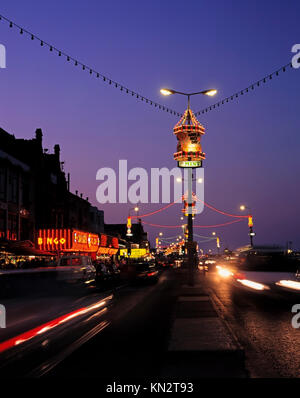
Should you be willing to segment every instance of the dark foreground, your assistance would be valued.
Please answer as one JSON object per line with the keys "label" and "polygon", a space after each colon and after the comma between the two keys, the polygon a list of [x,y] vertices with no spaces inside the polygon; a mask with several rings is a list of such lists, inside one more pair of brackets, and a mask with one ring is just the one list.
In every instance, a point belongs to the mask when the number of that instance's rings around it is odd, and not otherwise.
{"label": "dark foreground", "polygon": [[[186,276],[182,269],[174,270],[170,269],[161,274],[157,283],[127,286],[74,298],[52,298],[50,307],[46,298],[35,300],[36,310],[25,309],[32,303],[29,299],[9,304],[14,316],[8,328],[1,331],[1,343],[6,341],[15,333],[23,333],[39,324],[60,316],[65,312],[77,315],[78,308],[89,309],[62,326],[57,327],[14,348],[15,356],[9,357],[10,349],[1,353],[1,358],[8,354],[8,361],[1,370],[3,377],[29,376],[50,378],[55,377],[91,377],[113,380],[132,378],[148,379],[166,377],[180,378],[181,372],[176,364],[176,356],[170,367],[169,349],[176,314],[187,322],[195,316],[199,319],[199,337],[210,339],[210,332],[203,329],[209,324],[214,335],[214,319],[219,319],[227,325],[243,355],[235,365],[240,367],[230,373],[226,365],[220,366],[220,361],[224,361],[224,357],[215,351],[210,342],[202,341],[202,346],[209,348],[204,357],[186,357],[188,365],[181,374],[187,380],[189,375],[194,379],[200,379],[204,377],[237,377],[241,378],[272,377],[300,378],[300,329],[294,329],[291,324],[291,306],[296,302],[280,299],[271,299],[244,294],[234,294],[230,286],[213,273],[208,273],[205,277],[198,272],[196,279],[199,303],[193,307],[186,307],[188,301],[196,300],[181,289],[186,283]],[[178,299],[184,297],[185,303],[178,306]]]}

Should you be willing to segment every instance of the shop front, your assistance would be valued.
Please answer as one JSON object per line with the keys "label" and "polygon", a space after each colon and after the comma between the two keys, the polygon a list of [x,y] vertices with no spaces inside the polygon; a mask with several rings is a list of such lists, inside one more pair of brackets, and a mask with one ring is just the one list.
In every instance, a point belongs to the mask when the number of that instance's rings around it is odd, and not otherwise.
{"label": "shop front", "polygon": [[99,260],[106,260],[110,259],[118,253],[119,249],[119,243],[118,238],[110,236],[105,234],[101,234],[100,237],[100,242],[96,257]]}
{"label": "shop front", "polygon": [[57,255],[70,254],[90,255],[94,260],[102,256],[110,256],[115,255],[118,251],[119,246],[118,243],[118,238],[109,236],[101,233],[100,235],[82,231],[75,229],[42,229],[38,231],[37,238],[37,248],[42,251],[51,252]]}

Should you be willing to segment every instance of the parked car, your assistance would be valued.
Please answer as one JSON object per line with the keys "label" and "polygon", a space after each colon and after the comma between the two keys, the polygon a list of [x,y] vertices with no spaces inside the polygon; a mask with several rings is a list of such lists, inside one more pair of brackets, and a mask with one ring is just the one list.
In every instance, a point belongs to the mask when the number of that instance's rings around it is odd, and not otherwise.
{"label": "parked car", "polygon": [[234,288],[259,294],[300,294],[300,281],[299,277],[300,263],[298,259],[282,252],[275,252],[263,250],[257,250],[253,249],[241,254],[237,259],[228,264],[225,263],[217,265],[217,270],[220,277],[228,280]]}
{"label": "parked car", "polygon": [[61,257],[60,256],[56,269],[58,271],[58,280],[67,280],[71,283],[78,282],[83,282],[86,284],[90,284],[95,282],[96,270],[91,257],[90,256],[76,255],[65,255]]}

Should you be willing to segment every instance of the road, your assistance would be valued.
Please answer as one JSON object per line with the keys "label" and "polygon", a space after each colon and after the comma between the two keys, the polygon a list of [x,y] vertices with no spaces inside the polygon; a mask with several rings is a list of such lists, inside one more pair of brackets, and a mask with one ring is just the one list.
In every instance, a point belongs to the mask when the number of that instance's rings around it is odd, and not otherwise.
{"label": "road", "polygon": [[179,281],[171,270],[163,272],[157,284],[128,287],[119,291],[116,298],[116,304],[107,315],[110,325],[97,336],[83,346],[50,372],[48,376],[69,377],[109,377],[113,378],[122,377],[131,377],[159,376],[164,354],[167,348],[169,332],[171,326],[173,309],[176,302]]}
{"label": "road", "polygon": [[300,329],[293,328],[291,322],[293,315],[291,311],[292,305],[297,303],[291,299],[267,298],[244,294],[239,293],[235,295],[232,291],[230,285],[213,273],[208,273],[205,283],[208,288],[210,288],[214,299],[223,315],[245,350],[246,356],[246,365],[251,377],[268,377],[277,378],[281,377],[292,378],[300,378]]}
{"label": "road", "polygon": [[[46,309],[47,301],[38,300],[35,310],[25,301],[15,309],[15,320],[11,319],[10,328],[2,333],[11,333],[14,327],[23,332],[38,322],[44,322],[56,318],[62,313],[72,311],[72,321],[61,327],[54,328],[46,337],[41,336],[40,342],[34,343],[36,338],[29,341],[27,351],[32,359],[26,363],[36,370],[31,375],[51,377],[95,377],[99,378],[156,377],[161,376],[180,285],[184,282],[180,273],[175,270],[167,270],[161,274],[157,284],[126,286],[113,291],[113,305],[93,309],[93,305],[107,296],[106,292],[94,293],[72,301],[72,307],[66,298],[52,301],[53,308],[42,312],[46,319],[41,319],[41,308]],[[209,272],[205,277],[199,273],[197,280],[210,295],[221,317],[225,320],[245,351],[247,371],[250,377],[275,377],[300,378],[300,329],[294,329],[291,324],[292,317],[291,306],[296,303],[289,300],[270,299],[242,294],[233,294],[229,284],[222,280],[214,273]],[[84,315],[74,319],[74,311],[76,307],[84,309]],[[77,344],[84,335],[84,345]],[[31,308],[31,314],[26,310],[26,306]],[[20,371],[25,368],[21,362]],[[13,362],[12,369],[17,369]]]}

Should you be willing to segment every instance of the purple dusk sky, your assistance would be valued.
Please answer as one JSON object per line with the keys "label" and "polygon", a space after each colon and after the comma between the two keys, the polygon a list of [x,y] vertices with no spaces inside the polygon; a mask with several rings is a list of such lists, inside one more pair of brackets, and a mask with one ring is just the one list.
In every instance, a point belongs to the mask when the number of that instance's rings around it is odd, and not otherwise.
{"label": "purple dusk sky", "polygon": [[[226,97],[291,61],[293,44],[300,43],[299,15],[300,5],[298,0],[264,1],[169,0],[135,1],[62,0],[42,1],[1,0],[1,13],[48,42],[104,74],[145,96],[181,112],[186,108],[186,99],[180,96],[161,97],[159,89],[165,86],[184,91],[195,91],[214,87],[220,91],[216,97],[199,96],[192,98],[191,108],[197,111]],[[172,154],[176,149],[176,138],[171,131],[179,118],[160,111],[90,76],[88,72],[72,65],[13,28],[9,29],[7,23],[0,21],[0,43],[5,45],[7,52],[7,69],[0,69],[0,127],[20,138],[32,138],[37,127],[43,128],[44,146],[52,150],[56,143],[60,144],[65,170],[71,172],[71,190],[82,192],[96,205],[96,171],[103,166],[117,169],[119,159],[128,159],[129,168],[176,167]],[[282,244],[292,240],[294,247],[300,248],[300,211],[299,200],[300,154],[300,121],[299,104],[300,68],[289,70],[249,93],[198,118],[207,130],[201,144],[207,156],[205,163],[205,200],[219,209],[233,213],[239,213],[239,205],[243,203],[251,207],[254,217],[255,243]],[[248,243],[248,230],[246,221],[217,229],[223,246],[234,248]],[[104,210],[106,223],[125,222],[130,205],[111,204],[97,205]],[[179,204],[146,220],[153,223],[174,225],[181,224],[180,218],[182,205]],[[196,224],[214,224],[232,220],[207,209],[196,218]],[[155,210],[163,205],[142,204],[141,213]],[[146,227],[152,242],[160,229]],[[165,236],[171,236],[182,232],[178,229],[163,230]],[[199,235],[211,235],[212,229],[196,229]],[[203,245],[204,249],[215,248],[215,242]]]}

